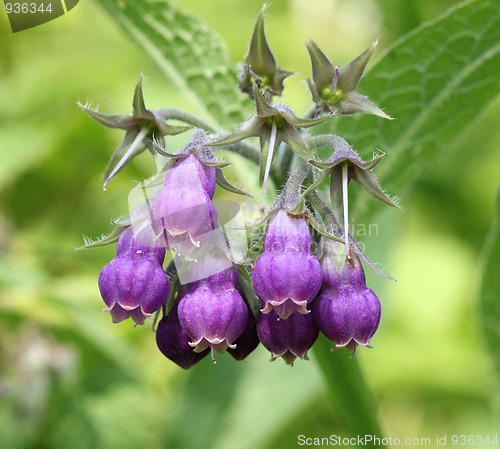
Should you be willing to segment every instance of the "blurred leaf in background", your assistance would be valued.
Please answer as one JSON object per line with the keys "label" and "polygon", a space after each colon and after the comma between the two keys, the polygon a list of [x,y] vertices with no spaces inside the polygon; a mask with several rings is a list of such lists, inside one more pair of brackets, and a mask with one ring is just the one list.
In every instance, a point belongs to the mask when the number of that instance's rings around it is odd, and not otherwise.
{"label": "blurred leaf in background", "polygon": [[[134,329],[127,323],[113,326],[103,312],[96,281],[98,272],[114,255],[113,247],[75,253],[84,235],[97,236],[110,231],[109,219],[126,213],[126,196],[134,181],[149,177],[154,165],[146,156],[137,158],[103,194],[100,176],[122,137],[118,131],[102,130],[78,110],[76,100],[98,102],[103,113],[131,113],[130,95],[141,72],[146,76],[146,101],[151,108],[172,107],[203,114],[215,124],[229,117],[228,128],[238,122],[237,112],[225,101],[235,92],[232,85],[219,95],[204,97],[208,79],[222,77],[219,88],[236,73],[232,61],[242,61],[261,2],[193,1],[183,5],[222,36],[208,42],[214,53],[183,55],[184,42],[212,31],[190,16],[171,16],[167,31],[156,26],[159,19],[136,14],[129,24],[107,13],[119,4],[110,0],[82,3],[58,21],[12,35],[5,15],[0,18],[0,430],[0,447],[10,448],[154,448],[297,447],[297,435],[318,436],[347,433],[340,411],[332,405],[314,352],[311,362],[298,363],[291,369],[278,362],[268,364],[266,351],[260,350],[238,365],[226,355],[214,367],[207,359],[186,373],[162,357],[148,328]],[[402,195],[403,212],[391,211],[378,216],[374,230],[364,241],[371,258],[384,264],[399,281],[393,284],[368,274],[370,283],[382,301],[383,316],[374,351],[358,351],[356,356],[377,400],[385,435],[417,437],[464,433],[484,434],[496,431],[491,402],[494,373],[482,339],[477,300],[478,258],[493,217],[494,193],[499,180],[500,104],[489,102],[488,90],[498,89],[498,1],[470,1],[456,14],[416,31],[381,57],[393,41],[454,5],[452,1],[338,0],[282,0],[272,3],[266,22],[267,36],[281,67],[300,72],[287,81],[284,100],[305,112],[311,99],[300,81],[311,74],[304,42],[312,37],[335,64],[343,65],[379,36],[378,62],[360,83],[360,90],[398,120],[386,122],[369,117],[336,120],[336,132],[366,154],[377,147],[387,153],[378,173],[383,185],[390,185],[390,194]],[[461,143],[443,157],[435,158],[471,123],[475,123]],[[162,51],[145,40],[159,34],[173,43]],[[248,177],[249,169],[236,157],[232,177]],[[427,173],[409,191],[402,188],[424,165]],[[359,200],[359,215],[368,222],[377,210],[366,210]],[[229,68],[222,74],[209,64],[217,57]],[[120,25],[132,31],[140,25],[144,30],[132,38],[120,32]],[[142,2],[123,2],[126,11],[142,11]],[[497,294],[490,275],[485,282],[492,302]],[[497,259],[491,258],[486,273],[498,271]],[[488,75],[478,82],[469,76],[480,70]],[[445,90],[450,94],[446,100],[433,93]],[[157,34],[149,35],[145,25],[157,27]],[[421,115],[428,102],[433,106],[428,115]],[[442,75],[434,79],[426,76],[430,70]],[[228,44],[230,57],[224,54],[224,40]],[[200,72],[194,61],[205,61]],[[180,82],[190,94],[176,89]],[[166,53],[172,60],[160,62]],[[183,145],[180,137],[171,144]],[[496,322],[494,311],[488,323]]]}

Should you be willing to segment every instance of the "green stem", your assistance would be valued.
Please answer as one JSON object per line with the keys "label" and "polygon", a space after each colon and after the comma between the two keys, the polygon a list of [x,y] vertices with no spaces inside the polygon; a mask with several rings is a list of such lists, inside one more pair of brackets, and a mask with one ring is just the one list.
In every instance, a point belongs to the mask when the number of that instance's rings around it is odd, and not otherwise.
{"label": "green stem", "polygon": [[[345,428],[351,436],[364,438],[366,436],[376,437],[382,439],[383,433],[378,423],[376,403],[372,392],[366,382],[362,372],[355,358],[350,358],[348,352],[341,349],[331,353],[329,349],[334,344],[321,334],[313,348],[314,356],[322,372],[330,400]],[[368,442],[365,447],[375,447],[382,448],[386,446]]]}
{"label": "green stem", "polygon": [[340,226],[338,221],[333,213],[323,200],[321,198],[316,191],[312,191],[306,195],[308,201],[321,216],[330,233],[332,229],[339,229]]}
{"label": "green stem", "polygon": [[281,173],[280,185],[284,185],[286,181],[288,174],[291,170],[293,163],[296,159],[296,153],[292,151],[290,147],[286,144],[283,144],[282,149],[276,164],[279,168],[279,172]]}
{"label": "green stem", "polygon": [[336,149],[342,146],[348,145],[346,141],[340,137],[332,134],[319,134],[321,135],[311,136],[310,137],[307,143],[311,150],[317,148],[324,146],[328,146]]}
{"label": "green stem", "polygon": [[[260,162],[260,152],[258,148],[251,144],[244,141],[242,141],[235,144],[230,145],[222,147],[224,149],[240,155],[253,162],[258,166]],[[273,171],[271,168],[271,172]]]}
{"label": "green stem", "polygon": [[201,119],[191,114],[184,111],[172,108],[161,108],[154,111],[154,113],[158,114],[161,118],[166,119],[173,119],[181,121],[188,124],[205,130],[212,133],[216,132],[216,130],[208,124]]}

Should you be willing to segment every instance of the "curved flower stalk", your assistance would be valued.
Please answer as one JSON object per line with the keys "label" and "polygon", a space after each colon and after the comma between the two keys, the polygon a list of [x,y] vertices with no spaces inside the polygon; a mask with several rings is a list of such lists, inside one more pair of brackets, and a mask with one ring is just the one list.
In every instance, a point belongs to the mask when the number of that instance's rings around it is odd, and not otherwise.
{"label": "curved flower stalk", "polygon": [[145,319],[151,316],[165,301],[169,292],[170,282],[162,267],[165,254],[165,248],[150,248],[137,244],[134,237],[132,228],[128,227],[121,235],[117,247],[117,256],[107,265],[101,271],[99,275],[99,288],[103,299],[108,307],[103,311],[111,313],[113,323],[121,322],[131,316],[136,324],[144,324]]}

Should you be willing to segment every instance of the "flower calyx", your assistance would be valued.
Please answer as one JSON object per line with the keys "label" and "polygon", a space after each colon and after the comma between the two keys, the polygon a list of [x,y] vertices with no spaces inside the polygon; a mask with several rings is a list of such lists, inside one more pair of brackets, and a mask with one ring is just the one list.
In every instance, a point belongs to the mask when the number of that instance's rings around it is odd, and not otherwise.
{"label": "flower calyx", "polygon": [[[353,180],[362,186],[371,195],[378,200],[390,206],[400,208],[396,201],[385,194],[372,171],[384,157],[383,153],[376,156],[370,161],[364,162],[346,141],[338,136],[332,135],[323,135],[317,137],[321,139],[321,143],[333,147],[334,151],[331,157],[324,161],[319,161],[311,160],[308,162],[321,170],[320,174],[317,179],[307,190],[304,194],[306,194],[320,185],[326,177],[330,176],[330,193],[333,209],[339,207],[342,202],[342,171],[347,170],[347,185]],[[342,169],[345,165],[348,169]]]}
{"label": "flower calyx", "polygon": [[206,139],[206,133],[201,129],[196,129],[191,141],[178,153],[171,153],[166,151],[158,141],[154,141],[154,148],[156,152],[170,159],[162,170],[167,170],[180,161],[192,158],[192,154],[196,159],[196,163],[204,169],[215,173],[215,182],[221,187],[230,192],[251,197],[248,193],[232,185],[224,176],[222,169],[229,166],[230,162],[221,161],[216,158],[207,146]]}
{"label": "flower calyx", "polygon": [[126,167],[130,163],[133,158],[148,148],[154,154],[153,140],[157,140],[164,145],[164,136],[179,134],[193,128],[190,126],[174,126],[167,124],[163,118],[157,113],[146,108],[142,89],[143,77],[141,76],[135,88],[132,104],[133,108],[132,115],[109,115],[101,113],[85,105],[79,104],[80,108],[88,115],[102,125],[109,128],[117,128],[127,131],[121,144],[115,151],[104,173],[105,182],[102,189],[106,191],[106,185],[115,175]]}
{"label": "flower calyx", "polygon": [[237,130],[224,137],[208,144],[210,146],[222,146],[234,144],[250,137],[259,137],[261,150],[259,179],[265,193],[271,165],[279,145],[284,142],[296,153],[305,158],[313,158],[313,155],[298,132],[297,128],[307,128],[319,125],[330,119],[331,115],[310,119],[299,118],[288,106],[280,103],[270,105],[254,81],[253,86],[256,114],[251,115]]}
{"label": "flower calyx", "polygon": [[257,84],[263,91],[266,98],[271,98],[276,95],[281,96],[284,86],[284,80],[294,73],[277,67],[275,58],[266,40],[264,24],[266,5],[264,5],[259,14],[256,21],[248,53],[242,66],[242,70],[240,73],[240,79],[239,88],[253,99],[254,97],[254,91],[252,87],[252,77],[255,76]]}
{"label": "flower calyx", "polygon": [[307,80],[314,101],[320,109],[337,114],[347,114],[362,113],[374,115],[391,120],[391,117],[386,114],[366,97],[356,92],[356,89],[368,62],[375,51],[378,41],[374,42],[360,55],[343,68],[335,67],[320,49],[314,41],[310,40],[306,44],[311,60],[313,81]]}

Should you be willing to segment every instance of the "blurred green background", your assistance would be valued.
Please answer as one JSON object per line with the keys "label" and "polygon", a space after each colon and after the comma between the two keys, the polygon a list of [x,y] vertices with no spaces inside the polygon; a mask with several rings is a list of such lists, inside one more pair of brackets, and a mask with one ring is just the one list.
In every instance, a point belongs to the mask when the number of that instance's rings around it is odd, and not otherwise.
{"label": "blurred green background", "polygon": [[[111,231],[110,219],[127,212],[127,194],[135,181],[150,177],[154,165],[146,153],[137,159],[102,192],[101,174],[123,134],[100,127],[77,108],[76,101],[91,101],[105,113],[130,113],[133,89],[141,73],[146,76],[145,95],[149,108],[174,107],[196,113],[149,59],[120,33],[108,16],[91,1],[84,1],[59,20],[12,35],[5,13],[0,13],[0,448],[202,448],[250,448],[297,447],[297,435],[319,437],[345,433],[328,398],[322,376],[314,360],[288,367],[280,360],[268,364],[268,353],[261,347],[244,362],[236,363],[227,355],[219,356],[215,367],[207,358],[187,373],[165,359],[157,349],[150,325],[134,329],[129,321],[113,326],[98,293],[97,272],[114,256],[114,247],[74,252],[86,235],[96,237]],[[434,445],[436,435],[499,433],[495,380],[481,332],[477,300],[481,251],[493,216],[493,204],[500,168],[500,103],[496,101],[460,144],[447,153],[401,200],[403,211],[391,210],[378,218],[378,233],[365,241],[368,255],[399,280],[396,284],[367,272],[369,284],[382,301],[383,314],[373,350],[359,350],[356,355],[378,402],[380,418],[385,434],[395,437],[430,437]],[[373,60],[402,35],[448,9],[455,2],[440,0],[275,0],[269,7],[266,25],[268,39],[281,67],[299,72],[287,82],[284,97],[301,115],[309,107],[310,97],[302,80],[311,75],[305,41],[312,38],[341,67],[379,36],[379,47]],[[182,6],[201,17],[227,41],[234,63],[243,60],[261,0],[184,1]]]}

